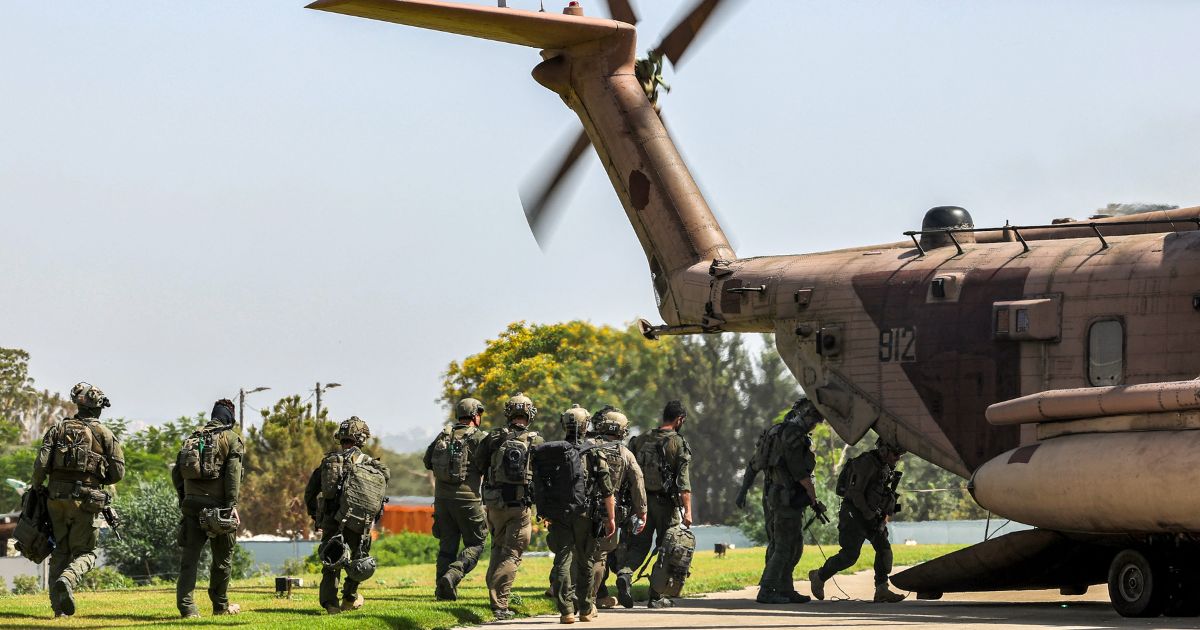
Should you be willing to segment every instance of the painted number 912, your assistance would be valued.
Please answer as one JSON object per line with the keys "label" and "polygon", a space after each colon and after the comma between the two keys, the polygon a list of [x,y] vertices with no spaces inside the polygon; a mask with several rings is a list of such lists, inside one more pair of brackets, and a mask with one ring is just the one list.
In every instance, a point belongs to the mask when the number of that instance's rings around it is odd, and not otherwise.
{"label": "painted number 912", "polygon": [[914,327],[908,326],[881,330],[879,341],[879,361],[884,362],[916,362],[915,344],[916,332]]}

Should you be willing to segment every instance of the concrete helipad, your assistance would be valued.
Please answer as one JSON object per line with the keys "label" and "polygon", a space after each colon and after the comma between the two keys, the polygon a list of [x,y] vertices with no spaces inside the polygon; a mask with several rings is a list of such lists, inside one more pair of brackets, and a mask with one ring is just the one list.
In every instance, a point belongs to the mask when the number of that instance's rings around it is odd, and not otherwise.
{"label": "concrete helipad", "polygon": [[[1119,617],[1107,602],[1107,589],[1103,586],[1094,587],[1084,596],[1062,596],[1056,591],[1004,592],[948,595],[940,601],[921,601],[910,599],[898,604],[876,604],[866,601],[873,591],[871,573],[837,577],[837,583],[851,599],[833,602],[830,597],[844,597],[833,583],[827,584],[827,600],[803,605],[764,606],[754,602],[756,588],[713,594],[699,598],[678,600],[676,608],[650,611],[641,603],[640,607],[603,611],[594,622],[574,625],[580,629],[623,628],[664,628],[674,630],[721,628],[874,628],[897,627],[916,629],[935,628],[969,628],[973,630],[1059,628],[1087,629],[1124,628],[1200,628],[1200,618],[1164,618],[1133,620]],[[553,627],[560,626],[557,615],[488,624],[504,628]],[[808,582],[797,582],[797,590],[808,594]]]}

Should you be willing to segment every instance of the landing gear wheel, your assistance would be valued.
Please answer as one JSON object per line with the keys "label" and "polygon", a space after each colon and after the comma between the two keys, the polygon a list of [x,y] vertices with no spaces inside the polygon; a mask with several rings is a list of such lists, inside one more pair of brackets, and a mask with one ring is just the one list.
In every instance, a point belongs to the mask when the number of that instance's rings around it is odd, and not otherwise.
{"label": "landing gear wheel", "polygon": [[1117,554],[1110,565],[1108,577],[1108,584],[1110,599],[1115,610],[1123,617],[1155,617],[1161,614],[1167,602],[1167,592],[1171,588],[1165,569],[1158,563],[1152,562],[1146,554],[1138,550],[1126,549]]}

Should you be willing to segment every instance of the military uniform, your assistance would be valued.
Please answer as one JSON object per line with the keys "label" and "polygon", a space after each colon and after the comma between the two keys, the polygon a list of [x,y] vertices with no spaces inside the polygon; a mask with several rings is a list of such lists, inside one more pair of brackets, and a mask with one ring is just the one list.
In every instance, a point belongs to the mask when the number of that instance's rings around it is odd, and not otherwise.
{"label": "military uniform", "polygon": [[[439,599],[456,600],[456,586],[476,565],[482,553],[487,535],[487,523],[481,500],[481,476],[479,468],[471,465],[471,458],[488,433],[460,420],[451,427],[446,429],[427,448],[424,458],[425,468],[434,472],[435,479],[434,500],[434,534],[440,542],[436,563]],[[458,469],[466,472],[461,481],[456,478]],[[461,444],[461,452],[454,453],[449,452],[458,449]],[[460,539],[464,548],[459,551]]]}
{"label": "military uniform", "polygon": [[895,472],[892,466],[885,462],[880,451],[876,449],[859,455],[847,463],[845,495],[840,508],[838,528],[840,551],[828,559],[822,567],[810,574],[814,593],[822,597],[824,582],[837,573],[851,566],[857,561],[864,541],[869,541],[875,550],[874,577],[876,588],[876,601],[897,601],[904,597],[888,591],[887,586],[893,557],[886,524],[896,507],[896,495],[892,483]]}
{"label": "military uniform", "polygon": [[121,481],[125,473],[125,461],[122,447],[110,430],[98,421],[102,409],[111,405],[100,389],[81,382],[72,389],[71,397],[80,410],[74,417],[61,420],[46,431],[33,466],[32,487],[39,487],[48,480],[48,508],[56,546],[49,561],[50,598],[55,615],[73,615],[75,611],[73,593],[82,578],[95,564],[99,531],[96,522],[98,515],[108,503],[111,495],[101,487]]}
{"label": "military uniform", "polygon": [[765,566],[759,583],[763,594],[775,593],[798,603],[807,601],[807,597],[795,595],[792,572],[802,556],[805,507],[817,504],[800,482],[811,479],[816,461],[806,427],[797,422],[786,421],[771,428],[765,437],[770,454],[763,469],[766,474],[764,505],[769,541]]}
{"label": "military uniform", "polygon": [[601,449],[607,458],[615,492],[618,497],[617,506],[618,531],[612,535],[598,540],[595,551],[592,556],[594,589],[597,600],[609,596],[605,583],[610,571],[619,570],[616,551],[621,541],[628,541],[634,534],[626,515],[647,515],[647,497],[642,471],[634,455],[626,446],[616,439],[609,441],[602,437],[598,440],[608,441],[612,446]]}
{"label": "military uniform", "polygon": [[[548,533],[548,543],[555,555],[551,577],[551,587],[560,615],[567,617],[577,613],[587,621],[595,612],[594,574],[592,563],[597,545],[597,523],[592,514],[584,515],[570,515],[563,521],[551,521]],[[605,499],[614,496],[614,487],[607,461],[596,449],[584,456],[588,466],[588,492],[597,511],[601,510]]]}
{"label": "military uniform", "polygon": [[178,543],[181,550],[180,574],[176,584],[177,606],[183,617],[198,616],[198,610],[193,598],[199,560],[206,542],[211,542],[212,557],[208,593],[215,614],[236,613],[239,609],[236,605],[230,606],[227,594],[232,566],[233,549],[236,544],[236,532],[220,533],[206,531],[200,520],[201,511],[208,509],[237,509],[243,472],[242,463],[244,448],[242,439],[233,429],[234,420],[232,403],[225,405],[219,403],[214,407],[212,418],[200,431],[201,436],[212,436],[211,448],[216,448],[220,465],[220,475],[214,479],[185,479],[182,473],[184,452],[180,454],[171,473],[172,480],[178,495],[182,514]]}
{"label": "military uniform", "polygon": [[486,511],[488,528],[492,537],[492,550],[486,577],[491,608],[497,618],[508,618],[513,615],[508,609],[511,588],[521,563],[522,554],[529,544],[532,532],[531,511],[532,498],[529,485],[531,472],[529,458],[523,462],[524,483],[507,483],[499,479],[503,444],[510,440],[524,442],[528,448],[542,444],[545,440],[535,432],[511,422],[518,412],[531,420],[536,410],[526,396],[518,395],[509,400],[505,407],[505,415],[511,421],[507,426],[493,431],[482,440],[471,461],[473,472],[483,477],[482,496]]}
{"label": "military uniform", "polygon": [[[390,472],[383,464],[365,454],[360,448],[370,435],[367,425],[355,416],[342,423],[334,437],[340,441],[352,440],[356,444],[328,454],[320,467],[314,470],[306,486],[304,497],[307,511],[322,532],[322,548],[339,535],[350,552],[347,564],[356,564],[368,557],[371,543],[370,528],[362,533],[345,527],[335,518],[336,506],[330,503],[337,498],[326,498],[323,493],[322,470],[332,455],[340,455],[343,460],[361,462],[371,461],[386,477],[390,477]],[[338,593],[343,566],[322,567],[322,577],[319,589],[319,603],[329,614],[361,608],[364,598],[357,592],[362,581],[351,576],[348,570],[342,590],[340,606],[338,600]]]}
{"label": "military uniform", "polygon": [[[685,438],[673,429],[656,428],[631,439],[629,450],[635,454],[637,462],[643,474],[647,496],[647,523],[641,533],[629,536],[629,542],[622,541],[618,550],[619,557],[618,586],[622,580],[631,581],[633,571],[641,566],[654,545],[661,545],[667,530],[681,524],[680,503],[680,494],[691,491],[690,476],[691,450]],[[657,594],[651,591],[650,596],[652,602],[657,599]]]}

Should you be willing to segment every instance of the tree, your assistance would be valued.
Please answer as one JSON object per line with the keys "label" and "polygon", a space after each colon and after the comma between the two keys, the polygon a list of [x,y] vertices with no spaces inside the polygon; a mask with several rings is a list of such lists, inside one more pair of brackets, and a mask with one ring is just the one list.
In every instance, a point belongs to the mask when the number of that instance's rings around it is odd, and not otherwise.
{"label": "tree", "polygon": [[245,474],[241,495],[242,527],[250,532],[280,534],[311,533],[311,523],[304,504],[303,494],[312,471],[317,468],[324,454],[335,447],[332,437],[338,426],[326,420],[327,410],[322,409],[320,418],[313,417],[313,405],[302,403],[298,395],[280,399],[270,410],[262,410],[262,427],[252,427],[246,437]]}
{"label": "tree", "polygon": [[658,418],[665,396],[660,390],[660,378],[667,368],[674,339],[648,341],[631,327],[624,330],[577,321],[558,324],[513,323],[496,339],[488,341],[483,352],[450,364],[445,375],[441,401],[449,410],[457,400],[469,396],[481,400],[486,408],[485,423],[503,424],[502,408],[505,400],[520,391],[529,395],[541,412],[534,426],[554,437],[558,432],[557,417],[574,402],[594,411],[607,403],[621,408],[636,426],[649,426]]}
{"label": "tree", "polygon": [[19,349],[0,348],[0,445],[15,445],[28,443],[39,438],[52,421],[74,414],[75,406],[56,394],[36,390],[33,385],[34,381],[28,375],[28,353]]}

